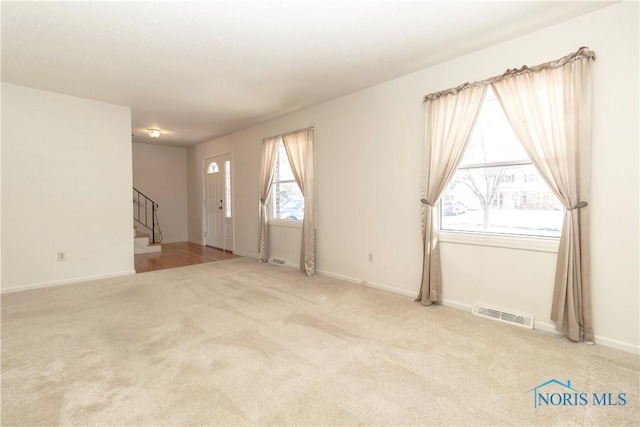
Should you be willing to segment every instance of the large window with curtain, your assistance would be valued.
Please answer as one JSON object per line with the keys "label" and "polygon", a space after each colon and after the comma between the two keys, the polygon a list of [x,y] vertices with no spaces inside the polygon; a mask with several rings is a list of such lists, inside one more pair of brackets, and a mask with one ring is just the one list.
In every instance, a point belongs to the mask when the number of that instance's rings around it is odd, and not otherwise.
{"label": "large window with curtain", "polygon": [[269,262],[269,222],[275,219],[289,221],[302,221],[302,230],[300,256],[300,269],[309,276],[315,274],[315,195],[314,172],[314,127],[304,129],[263,139],[260,172],[260,232],[258,242],[259,262]]}
{"label": "large window with curtain", "polygon": [[[442,302],[442,276],[440,256],[440,206],[445,209],[443,197],[455,178],[473,169],[505,168],[501,176],[494,171],[489,175],[497,188],[520,180],[513,168],[509,174],[507,166],[526,167],[525,159],[513,148],[515,159],[503,158],[494,164],[488,159],[479,164],[467,159],[466,154],[479,148],[467,148],[478,126],[480,113],[489,90],[493,92],[509,123],[536,171],[557,198],[563,209],[550,318],[558,331],[575,341],[593,342],[594,335],[591,311],[590,221],[591,64],[596,55],[585,46],[574,53],[553,61],[531,67],[525,66],[479,82],[469,83],[425,96],[425,168],[422,206],[423,268],[420,289],[416,300],[425,305]],[[533,171],[522,170],[522,184],[536,183],[537,177]],[[488,192],[485,179],[486,204],[491,207],[496,197]],[[483,154],[480,146],[478,157],[482,158]],[[464,207],[458,206],[458,215]],[[530,198],[525,193],[527,205]]]}
{"label": "large window with curtain", "polygon": [[491,87],[487,91],[467,147],[456,171],[440,200],[440,230],[445,231],[535,237],[559,238],[564,214],[562,206],[533,164],[522,144],[514,132]]}

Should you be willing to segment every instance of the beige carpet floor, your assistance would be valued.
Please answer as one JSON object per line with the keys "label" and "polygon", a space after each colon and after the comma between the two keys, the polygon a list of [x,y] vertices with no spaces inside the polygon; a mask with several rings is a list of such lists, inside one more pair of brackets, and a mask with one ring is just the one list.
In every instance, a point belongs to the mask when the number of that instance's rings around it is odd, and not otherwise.
{"label": "beige carpet floor", "polygon": [[[231,260],[60,287],[6,294],[2,298],[2,425],[500,425],[639,425],[640,357],[601,346],[579,345],[554,334],[527,330],[478,318],[462,311],[440,306],[423,307],[408,298],[319,276],[307,278],[298,271],[241,258]],[[589,399],[586,405],[534,407],[533,388],[551,379],[566,383]],[[593,405],[591,393],[612,393],[612,403],[621,403],[618,394],[622,392],[626,405]],[[564,389],[553,382],[546,391],[560,394]]]}

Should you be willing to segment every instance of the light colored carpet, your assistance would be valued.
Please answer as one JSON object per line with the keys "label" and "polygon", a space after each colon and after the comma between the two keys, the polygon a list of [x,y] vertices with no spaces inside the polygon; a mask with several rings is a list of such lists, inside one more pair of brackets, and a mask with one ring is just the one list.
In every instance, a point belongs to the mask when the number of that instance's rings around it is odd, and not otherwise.
{"label": "light colored carpet", "polygon": [[[2,425],[459,425],[639,425],[640,362],[638,356],[600,346],[579,345],[553,334],[526,330],[474,317],[462,311],[440,306],[424,307],[405,297],[318,276],[308,279],[298,271],[242,258],[68,286],[5,294],[2,299]],[[582,393],[627,393],[625,406],[550,406],[534,408],[532,388],[551,379],[566,382]]]}

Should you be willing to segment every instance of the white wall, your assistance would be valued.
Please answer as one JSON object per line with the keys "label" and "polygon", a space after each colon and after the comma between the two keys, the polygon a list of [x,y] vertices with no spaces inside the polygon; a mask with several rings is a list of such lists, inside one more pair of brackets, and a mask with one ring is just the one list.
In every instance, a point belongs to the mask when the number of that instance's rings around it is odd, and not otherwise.
{"label": "white wall", "polygon": [[[62,283],[134,273],[131,204],[132,167],[131,152],[131,116],[128,108],[2,83],[2,291],[17,290]],[[60,250],[66,253],[66,261],[59,262],[56,255]]]}
{"label": "white wall", "polygon": [[[187,177],[186,148],[169,147],[150,144],[133,143],[133,186],[159,204],[158,217],[163,235],[163,243],[188,241],[187,187]],[[140,232],[144,232],[144,228],[139,226]]]}
{"label": "white wall", "polygon": [[[639,260],[638,69],[638,3],[621,3],[566,22],[388,82],[191,148],[188,155],[190,239],[201,239],[202,176],[199,170],[204,157],[231,151],[234,157],[235,252],[257,257],[258,221],[258,178],[261,138],[310,126],[316,126],[317,230],[317,268],[325,273],[415,296],[419,288],[421,271],[420,206],[424,123],[422,97],[426,94],[496,75],[524,64],[534,65],[558,58],[586,45],[597,53],[598,60],[593,64],[593,108],[592,233],[593,310],[597,343],[637,352],[639,348]],[[447,242],[442,244],[444,299],[450,305],[466,309],[476,301],[534,314],[537,328],[548,329],[555,264],[555,253]],[[271,256],[298,263],[299,232],[270,227],[278,244]],[[373,253],[374,263],[367,262],[367,253]]]}
{"label": "white wall", "polygon": [[[2,239],[2,214],[3,210],[2,207],[2,203],[1,190],[0,193],[0,292],[2,289],[2,264],[1,260],[3,259],[2,254],[2,243],[1,245]],[[0,190],[2,187],[2,138],[0,138]],[[0,102],[0,119],[2,116],[2,102]],[[2,98],[2,85],[0,85],[0,101]],[[0,120],[0,137],[2,130],[2,120]]]}

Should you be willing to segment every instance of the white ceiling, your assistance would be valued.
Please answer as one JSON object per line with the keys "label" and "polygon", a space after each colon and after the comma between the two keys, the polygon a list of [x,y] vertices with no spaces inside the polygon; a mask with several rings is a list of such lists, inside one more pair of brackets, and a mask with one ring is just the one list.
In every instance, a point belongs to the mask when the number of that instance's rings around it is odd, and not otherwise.
{"label": "white ceiling", "polygon": [[607,6],[609,2],[571,2],[399,1],[236,1],[199,2],[2,2],[2,80],[10,83],[132,107],[133,141],[150,142],[145,129],[159,126],[164,132],[158,143],[180,146],[189,146],[240,130],[281,115],[363,89],[528,32]]}

